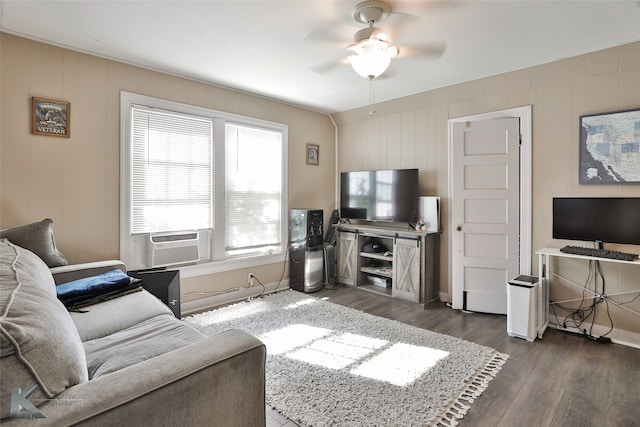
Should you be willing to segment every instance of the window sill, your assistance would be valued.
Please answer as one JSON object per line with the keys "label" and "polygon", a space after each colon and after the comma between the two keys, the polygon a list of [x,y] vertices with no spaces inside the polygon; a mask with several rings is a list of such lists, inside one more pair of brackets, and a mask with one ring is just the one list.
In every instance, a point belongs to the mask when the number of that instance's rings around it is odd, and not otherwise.
{"label": "window sill", "polygon": [[201,276],[242,269],[271,264],[286,262],[286,251],[274,254],[262,255],[217,261],[179,267],[181,279]]}

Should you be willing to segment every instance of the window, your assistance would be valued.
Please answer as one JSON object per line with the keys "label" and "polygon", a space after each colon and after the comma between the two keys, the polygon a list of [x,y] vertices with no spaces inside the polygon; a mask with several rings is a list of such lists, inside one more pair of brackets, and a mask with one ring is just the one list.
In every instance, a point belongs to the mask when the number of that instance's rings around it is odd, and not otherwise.
{"label": "window", "polygon": [[[180,264],[180,254],[196,252],[200,263],[233,261],[238,268],[237,260],[258,258],[285,252],[287,225],[286,176],[287,126],[154,98],[122,92],[121,99],[121,257],[131,269],[155,267],[158,258],[169,265],[173,251],[177,256],[175,264]],[[155,242],[162,242],[165,253],[158,257],[151,253],[159,247]],[[181,241],[194,236],[198,237],[191,242]]]}
{"label": "window", "polygon": [[226,124],[226,172],[225,187],[226,191],[225,212],[225,250],[228,255],[232,255],[260,250],[274,251],[282,245],[281,233],[282,177],[282,132],[252,128],[235,124]]}
{"label": "window", "polygon": [[170,232],[211,228],[212,208],[212,173],[213,123],[211,118],[184,115],[162,110],[154,110],[144,106],[135,105],[131,108],[132,122],[131,147],[132,162],[131,185],[132,196],[131,205],[131,234],[158,232]]}

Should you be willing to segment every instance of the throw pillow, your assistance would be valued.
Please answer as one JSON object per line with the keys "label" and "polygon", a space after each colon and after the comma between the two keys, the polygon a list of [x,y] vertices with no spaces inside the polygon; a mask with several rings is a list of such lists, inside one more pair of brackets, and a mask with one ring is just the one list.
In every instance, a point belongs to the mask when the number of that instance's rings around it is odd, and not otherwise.
{"label": "throw pillow", "polygon": [[[0,414],[2,419],[9,416],[12,389],[19,388],[25,389],[37,384],[41,396],[52,398],[67,388],[88,380],[88,372],[84,348],[75,325],[63,304],[57,298],[53,278],[44,261],[31,252],[4,239],[0,239],[0,363]],[[37,403],[35,395],[32,403]]]}
{"label": "throw pillow", "polygon": [[51,268],[68,264],[67,259],[57,250],[53,232],[53,220],[48,218],[42,221],[26,225],[0,231],[0,239],[5,238],[17,245],[29,250],[37,255]]}

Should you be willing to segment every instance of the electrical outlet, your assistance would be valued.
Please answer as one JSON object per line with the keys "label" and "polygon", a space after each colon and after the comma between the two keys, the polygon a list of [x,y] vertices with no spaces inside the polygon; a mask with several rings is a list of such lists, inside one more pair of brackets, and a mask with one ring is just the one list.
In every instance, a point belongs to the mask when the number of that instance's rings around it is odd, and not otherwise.
{"label": "electrical outlet", "polygon": [[248,283],[249,287],[253,287],[254,279],[254,275],[253,273],[249,273],[248,276]]}

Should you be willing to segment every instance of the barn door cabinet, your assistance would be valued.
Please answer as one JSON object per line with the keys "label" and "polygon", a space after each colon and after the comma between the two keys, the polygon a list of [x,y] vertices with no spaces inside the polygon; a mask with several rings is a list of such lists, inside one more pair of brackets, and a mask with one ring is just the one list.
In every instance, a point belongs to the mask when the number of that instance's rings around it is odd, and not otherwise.
{"label": "barn door cabinet", "polygon": [[439,243],[440,233],[403,230],[395,228],[364,225],[341,224],[337,227],[338,235],[337,260],[338,268],[338,282],[345,285],[380,294],[425,305],[438,299],[439,259]]}

